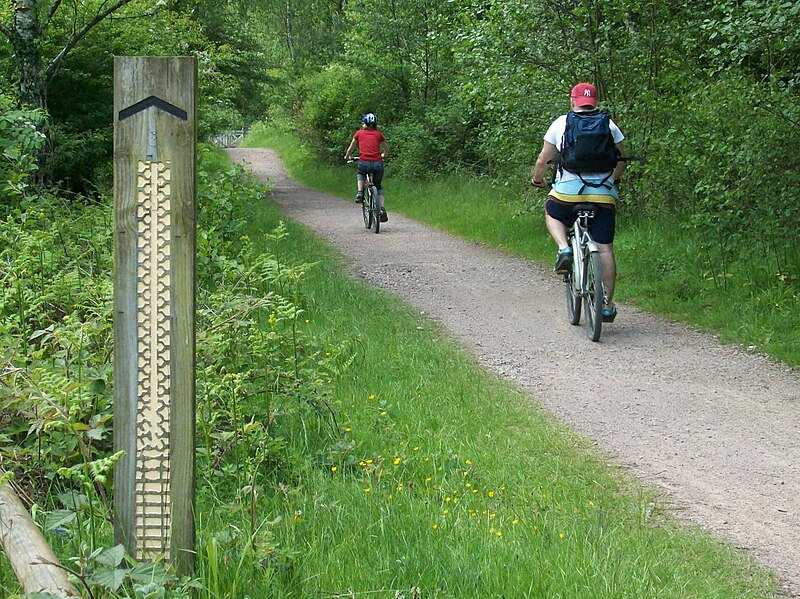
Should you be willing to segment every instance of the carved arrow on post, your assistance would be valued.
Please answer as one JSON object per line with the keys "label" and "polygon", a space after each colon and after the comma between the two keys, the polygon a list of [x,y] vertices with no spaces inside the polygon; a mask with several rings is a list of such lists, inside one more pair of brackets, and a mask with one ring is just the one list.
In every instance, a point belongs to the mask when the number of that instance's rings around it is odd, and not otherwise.
{"label": "carved arrow on post", "polygon": [[119,112],[119,120],[122,121],[140,112],[144,111],[150,107],[156,107],[176,117],[181,120],[186,121],[188,117],[187,112],[168,102],[155,96],[149,96],[149,97],[134,104],[124,109]]}

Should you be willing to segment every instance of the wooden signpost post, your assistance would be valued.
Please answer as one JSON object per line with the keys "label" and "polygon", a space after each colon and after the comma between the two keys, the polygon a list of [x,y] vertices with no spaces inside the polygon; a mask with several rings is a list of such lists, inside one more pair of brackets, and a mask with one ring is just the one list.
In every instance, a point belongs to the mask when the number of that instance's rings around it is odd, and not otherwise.
{"label": "wooden signpost post", "polygon": [[182,573],[191,572],[194,563],[195,417],[195,232],[196,59],[186,57],[119,57],[115,58],[114,127],[115,264],[114,283],[114,421],[115,450],[127,452],[115,470],[115,536],[137,560],[164,559]]}

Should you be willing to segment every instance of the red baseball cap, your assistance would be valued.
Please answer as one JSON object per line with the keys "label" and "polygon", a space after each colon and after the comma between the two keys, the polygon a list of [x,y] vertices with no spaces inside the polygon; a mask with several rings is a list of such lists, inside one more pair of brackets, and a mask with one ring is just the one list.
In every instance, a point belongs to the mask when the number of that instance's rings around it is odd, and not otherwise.
{"label": "red baseball cap", "polygon": [[572,88],[570,96],[575,101],[578,106],[590,106],[595,107],[597,104],[597,90],[592,84],[583,82],[584,83],[579,83]]}

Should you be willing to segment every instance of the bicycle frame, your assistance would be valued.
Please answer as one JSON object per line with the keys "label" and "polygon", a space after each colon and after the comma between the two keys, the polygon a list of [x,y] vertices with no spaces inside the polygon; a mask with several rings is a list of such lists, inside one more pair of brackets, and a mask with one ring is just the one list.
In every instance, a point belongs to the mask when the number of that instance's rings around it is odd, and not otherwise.
{"label": "bicycle frame", "polygon": [[589,221],[594,215],[596,208],[590,204],[577,204],[575,208],[577,216],[570,233],[570,244],[573,250],[573,262],[572,271],[564,275],[564,280],[567,287],[568,314],[571,325],[579,324],[582,303],[585,309],[584,316],[587,334],[593,342],[599,339],[602,323],[602,307],[606,301],[599,255],[599,245],[593,239],[589,230]]}
{"label": "bicycle frame", "polygon": [[589,220],[594,214],[590,211],[579,211],[575,222],[572,229],[572,237],[577,240],[577,245],[573,243],[574,259],[578,266],[578,281],[581,298],[587,294],[584,272],[585,270],[585,257],[587,253],[599,253],[599,246],[591,236],[588,227]]}

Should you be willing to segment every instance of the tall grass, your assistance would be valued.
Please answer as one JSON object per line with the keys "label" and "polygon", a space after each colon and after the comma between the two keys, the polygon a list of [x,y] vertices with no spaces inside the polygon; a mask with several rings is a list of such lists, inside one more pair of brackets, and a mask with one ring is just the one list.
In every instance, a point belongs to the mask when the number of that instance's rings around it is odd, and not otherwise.
{"label": "tall grass", "polygon": [[[634,303],[644,309],[689,323],[717,334],[723,341],[739,344],[797,367],[800,363],[800,239],[773,239],[743,235],[734,240],[715,233],[708,233],[672,215],[655,222],[636,218],[635,207],[627,206],[619,211],[615,249],[618,265],[617,301]],[[532,191],[522,193],[468,176],[448,175],[425,181],[411,181],[393,177],[389,161],[385,181],[387,208],[461,236],[548,264],[554,259],[554,248],[543,225],[544,192]],[[280,153],[292,175],[309,186],[347,197],[354,192],[353,170],[320,164],[293,136],[263,127],[256,128],[247,143],[272,147]],[[742,232],[746,233],[747,223],[742,222]]]}

